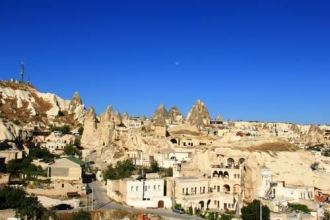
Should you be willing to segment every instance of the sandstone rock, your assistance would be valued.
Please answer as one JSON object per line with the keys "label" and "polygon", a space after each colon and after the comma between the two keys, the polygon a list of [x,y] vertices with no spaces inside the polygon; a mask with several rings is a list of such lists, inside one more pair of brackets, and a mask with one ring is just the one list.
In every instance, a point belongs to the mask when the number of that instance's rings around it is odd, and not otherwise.
{"label": "sandstone rock", "polygon": [[218,122],[222,122],[223,121],[221,116],[219,114],[216,118],[217,123]]}
{"label": "sandstone rock", "polygon": [[97,129],[99,123],[95,113],[95,111],[93,107],[90,107],[86,113],[84,123],[84,131],[81,140],[81,145],[88,148],[92,148],[97,147],[97,146],[99,142],[99,133]]}
{"label": "sandstone rock", "polygon": [[179,109],[177,108],[179,107],[174,106],[169,110],[168,114],[170,117],[172,125],[173,124],[182,124],[183,122],[183,116]]}
{"label": "sandstone rock", "polygon": [[308,144],[309,145],[313,145],[321,143],[325,142],[324,141],[323,131],[316,125],[311,125],[309,130],[305,137]]}
{"label": "sandstone rock", "polygon": [[121,125],[122,123],[122,117],[119,111],[115,111],[117,112],[113,113],[113,123],[116,125]]}
{"label": "sandstone rock", "polygon": [[17,83],[5,81],[0,81],[1,104],[0,109],[4,117],[10,120],[16,120],[24,124],[26,124],[32,121],[41,121],[47,125],[52,124],[56,121],[58,121],[58,117],[68,116],[64,120],[68,124],[72,125],[74,124],[83,123],[83,117],[86,111],[78,93],[75,93],[71,101],[65,100],[54,94],[50,93],[42,93],[35,89],[32,85],[23,83]]}
{"label": "sandstone rock", "polygon": [[202,127],[205,125],[209,124],[211,118],[207,109],[203,102],[201,100],[197,100],[197,102],[196,102],[188,113],[186,120],[186,122],[197,126],[198,127]]}
{"label": "sandstone rock", "polygon": [[151,120],[155,126],[164,126],[166,125],[166,121],[169,120],[169,115],[164,105],[162,103],[155,111],[151,118]]}
{"label": "sandstone rock", "polygon": [[0,119],[0,142],[8,141],[13,142],[17,142],[26,141],[30,140],[32,136],[32,132],[24,130],[23,129],[22,127],[11,122],[10,122]]}
{"label": "sandstone rock", "polygon": [[100,116],[100,123],[98,129],[99,135],[99,146],[107,146],[112,142],[114,141],[114,136],[115,122],[118,123],[122,122],[121,121],[120,113],[118,117],[118,115],[113,114],[111,106],[108,106],[106,111]]}
{"label": "sandstone rock", "polygon": [[125,111],[122,117],[122,121],[129,120],[130,118],[129,114],[126,112]]}

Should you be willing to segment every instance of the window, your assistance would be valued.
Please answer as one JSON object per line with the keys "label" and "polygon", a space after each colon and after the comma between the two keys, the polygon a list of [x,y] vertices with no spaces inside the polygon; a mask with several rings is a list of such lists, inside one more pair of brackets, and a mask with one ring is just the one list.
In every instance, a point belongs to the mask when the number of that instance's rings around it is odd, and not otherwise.
{"label": "window", "polygon": [[234,178],[236,178],[236,174],[234,174]]}
{"label": "window", "polygon": [[131,186],[131,191],[133,191],[133,188],[135,187]]}
{"label": "window", "polygon": [[237,174],[237,178],[240,178],[240,174]]}
{"label": "window", "polygon": [[64,188],[64,183],[62,183],[62,188]]}
{"label": "window", "polygon": [[136,186],[136,191],[138,191],[138,186]]}
{"label": "window", "polygon": [[154,185],[153,188],[153,190],[156,190],[156,185]]}
{"label": "window", "polygon": [[160,190],[160,185],[158,185],[158,190]]}
{"label": "window", "polygon": [[216,185],[214,185],[214,189],[216,189]]}

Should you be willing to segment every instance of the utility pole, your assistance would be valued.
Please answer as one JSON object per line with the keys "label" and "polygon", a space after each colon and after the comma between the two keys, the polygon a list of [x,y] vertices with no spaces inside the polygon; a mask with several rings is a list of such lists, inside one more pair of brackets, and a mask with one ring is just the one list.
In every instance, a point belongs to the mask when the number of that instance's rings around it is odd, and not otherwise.
{"label": "utility pole", "polygon": [[260,220],[262,220],[262,204],[260,200]]}
{"label": "utility pole", "polygon": [[144,200],[145,194],[145,182],[144,171],[142,168],[142,179],[143,183],[142,190],[142,200]]}
{"label": "utility pole", "polygon": [[175,180],[173,177],[173,192],[172,201],[173,199],[172,204],[173,209],[175,206]]}
{"label": "utility pole", "polygon": [[94,183],[93,185],[93,179],[92,181],[92,205],[91,210],[93,210],[93,205],[94,201],[93,196],[94,192],[93,187]]}
{"label": "utility pole", "polygon": [[25,68],[24,62],[22,62],[21,65],[21,73],[20,71],[21,77],[21,82],[23,83],[24,82],[24,78]]}

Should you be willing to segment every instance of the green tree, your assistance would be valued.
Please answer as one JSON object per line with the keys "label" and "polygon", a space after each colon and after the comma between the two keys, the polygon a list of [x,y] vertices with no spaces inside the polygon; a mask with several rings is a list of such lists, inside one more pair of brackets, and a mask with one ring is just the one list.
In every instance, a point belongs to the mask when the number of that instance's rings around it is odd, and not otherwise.
{"label": "green tree", "polygon": [[79,127],[78,130],[79,135],[82,135],[84,130],[84,127]]}
{"label": "green tree", "polygon": [[0,209],[14,209],[19,207],[19,203],[16,201],[21,201],[26,196],[26,192],[18,187],[17,189],[7,186],[0,190]]}
{"label": "green tree", "polygon": [[173,168],[171,167],[167,168],[160,168],[160,171],[158,173],[161,178],[168,177],[172,177],[173,175]]}
{"label": "green tree", "polygon": [[188,209],[187,214],[192,215],[193,215],[193,209],[191,205]]}
{"label": "green tree", "polygon": [[30,151],[30,156],[34,159],[42,159],[44,163],[45,162],[48,163],[54,160],[55,155],[51,153],[50,152],[47,148],[38,148],[32,151]]}
{"label": "green tree", "polygon": [[63,134],[69,134],[70,132],[70,127],[67,125],[63,125],[60,129],[60,130],[62,133]]}
{"label": "green tree", "polygon": [[127,159],[123,161],[117,161],[116,166],[114,167],[111,165],[109,165],[107,169],[103,175],[104,179],[107,179],[116,180],[130,177],[135,169],[133,162],[129,159]]}
{"label": "green tree", "polygon": [[232,215],[225,214],[221,214],[221,220],[231,220],[231,219],[235,217]]}
{"label": "green tree", "polygon": [[152,159],[151,161],[150,159],[150,171],[151,173],[155,173],[160,171],[160,168],[158,162],[156,160]]}
{"label": "green tree", "polygon": [[40,202],[39,202],[37,197],[33,196],[27,196],[18,201],[20,207],[16,208],[16,217],[29,220],[36,219],[42,219],[45,213],[45,209]]}
{"label": "green tree", "polygon": [[49,127],[52,132],[55,131],[61,131],[63,135],[64,134],[69,134],[70,132],[70,127],[68,125],[64,125],[60,127],[57,127],[53,125],[49,125]]}
{"label": "green tree", "polygon": [[81,154],[81,153],[77,148],[70,144],[69,144],[65,146],[63,150],[66,155],[74,155],[76,154],[80,156]]}
{"label": "green tree", "polygon": [[71,220],[92,220],[91,214],[90,213],[86,211],[81,210],[78,212],[73,214],[71,218]]}
{"label": "green tree", "polygon": [[17,171],[21,171],[29,169],[34,169],[29,167],[34,165],[31,165],[32,159],[30,158],[24,158],[20,160],[15,160],[15,159],[8,161],[7,165],[6,166],[7,172],[11,173],[15,173]]}
{"label": "green tree", "polygon": [[301,204],[292,203],[288,203],[288,206],[294,210],[298,210],[303,212],[306,213],[310,213],[310,208],[309,210],[308,206]]}
{"label": "green tree", "polygon": [[79,138],[75,138],[74,144],[76,145],[74,146],[80,146],[81,144],[81,140]]}
{"label": "green tree", "polygon": [[261,200],[252,200],[254,201],[241,209],[242,217],[243,220],[253,220],[260,219],[260,210],[262,210],[262,219],[265,220],[269,220],[270,218],[270,212],[269,208],[265,205],[262,205],[260,201]]}

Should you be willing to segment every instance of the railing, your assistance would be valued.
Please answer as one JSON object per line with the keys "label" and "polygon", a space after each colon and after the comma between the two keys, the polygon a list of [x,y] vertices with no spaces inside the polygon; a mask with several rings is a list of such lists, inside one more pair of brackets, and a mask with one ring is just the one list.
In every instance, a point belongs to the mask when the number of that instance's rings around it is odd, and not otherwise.
{"label": "railing", "polygon": [[227,166],[223,165],[212,164],[211,167],[211,168],[215,168],[228,169],[240,169],[240,165],[225,165]]}

